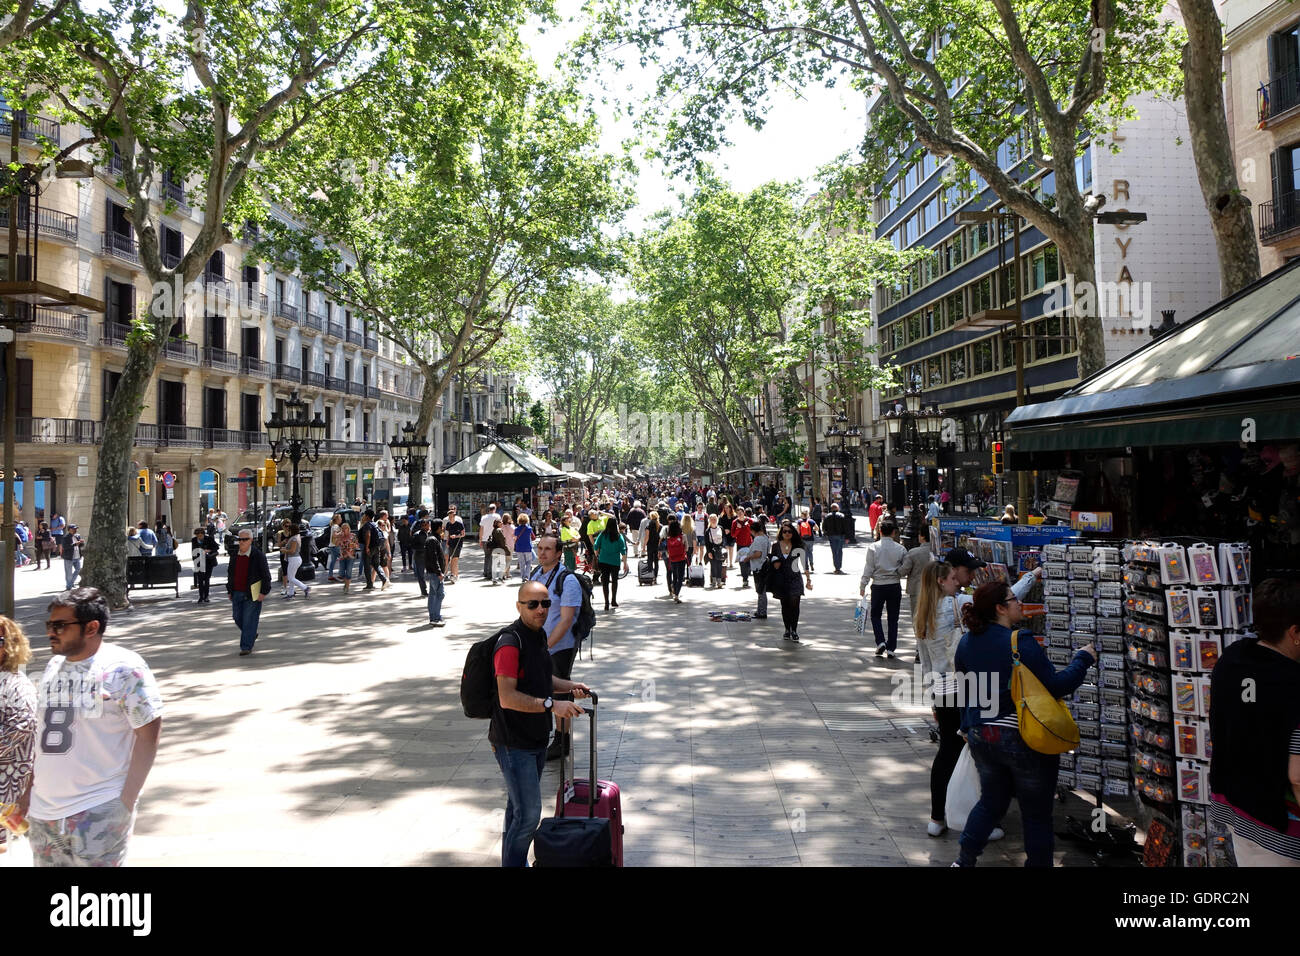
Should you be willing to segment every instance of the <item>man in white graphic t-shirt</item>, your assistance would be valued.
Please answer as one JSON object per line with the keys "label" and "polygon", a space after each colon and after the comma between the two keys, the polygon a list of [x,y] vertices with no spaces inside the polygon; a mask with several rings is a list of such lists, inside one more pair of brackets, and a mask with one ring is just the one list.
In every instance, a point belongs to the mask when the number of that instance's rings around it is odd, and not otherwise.
{"label": "man in white graphic t-shirt", "polygon": [[97,589],[84,587],[63,592],[49,604],[46,628],[54,656],[46,667],[38,689],[38,736],[33,777],[19,804],[28,816],[34,861],[37,866],[120,866],[125,857],[135,818],[136,803],[157,753],[163,705],[154,677],[140,655],[102,640],[110,616],[106,600]]}

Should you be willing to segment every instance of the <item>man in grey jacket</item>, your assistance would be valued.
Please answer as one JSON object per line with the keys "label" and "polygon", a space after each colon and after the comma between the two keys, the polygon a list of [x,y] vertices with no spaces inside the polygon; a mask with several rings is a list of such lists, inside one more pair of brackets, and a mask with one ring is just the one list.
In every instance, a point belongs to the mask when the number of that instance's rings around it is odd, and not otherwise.
{"label": "man in grey jacket", "polygon": [[930,548],[930,534],[928,526],[921,524],[918,529],[917,535],[918,545],[907,552],[900,568],[900,576],[907,579],[907,591],[914,627],[918,600],[926,567],[934,561],[933,553]]}
{"label": "man in grey jacket", "polygon": [[[877,657],[888,655],[891,659],[896,657],[898,622],[901,604],[901,567],[908,552],[897,540],[898,527],[893,517],[882,517],[877,528],[881,539],[868,549],[860,586],[860,594],[865,597],[867,585],[871,583],[871,614]],[[889,614],[889,629],[887,642],[882,625],[882,612],[886,607]]]}

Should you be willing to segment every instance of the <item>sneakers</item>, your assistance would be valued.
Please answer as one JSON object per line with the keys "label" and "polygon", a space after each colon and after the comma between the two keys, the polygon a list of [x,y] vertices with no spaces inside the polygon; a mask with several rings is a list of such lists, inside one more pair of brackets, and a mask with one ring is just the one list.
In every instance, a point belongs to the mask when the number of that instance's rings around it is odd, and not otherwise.
{"label": "sneakers", "polygon": [[252,651],[251,649],[246,650],[242,649],[239,652],[239,656],[247,656],[251,655]]}
{"label": "sneakers", "polygon": [[876,648],[875,656],[879,658],[884,656],[886,652],[886,646],[883,644],[878,644]]}
{"label": "sneakers", "polygon": [[945,823],[938,822],[931,820],[927,825],[927,832],[930,837],[938,837],[945,833],[948,829]]}
{"label": "sneakers", "polygon": [[769,616],[765,613],[754,613],[750,618],[757,620],[764,620]]}
{"label": "sneakers", "polygon": [[886,655],[888,659],[896,659],[896,654],[892,651],[886,651]]}
{"label": "sneakers", "polygon": [[800,638],[797,632],[791,632],[790,637],[790,641],[797,643],[801,643]]}
{"label": "sneakers", "polygon": [[791,632],[787,629],[783,634],[783,640],[787,640],[787,641],[791,640]]}
{"label": "sneakers", "polygon": [[997,841],[1003,839],[1005,835],[1005,831],[1000,827],[995,827],[990,833],[988,840],[991,842]]}

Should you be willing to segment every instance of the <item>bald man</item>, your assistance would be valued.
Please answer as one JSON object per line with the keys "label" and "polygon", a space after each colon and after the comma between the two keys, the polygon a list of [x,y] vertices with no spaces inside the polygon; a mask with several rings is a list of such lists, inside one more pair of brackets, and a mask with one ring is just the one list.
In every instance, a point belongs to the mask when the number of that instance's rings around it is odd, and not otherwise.
{"label": "bald man", "polygon": [[493,657],[498,693],[489,731],[489,740],[506,782],[507,796],[502,841],[502,867],[526,867],[529,848],[541,818],[541,783],[553,715],[559,719],[580,716],[584,710],[575,702],[553,699],[553,693],[572,693],[577,697],[587,697],[591,690],[584,684],[553,676],[545,626],[552,595],[543,582],[529,581],[519,588],[516,604],[519,618],[499,633]]}

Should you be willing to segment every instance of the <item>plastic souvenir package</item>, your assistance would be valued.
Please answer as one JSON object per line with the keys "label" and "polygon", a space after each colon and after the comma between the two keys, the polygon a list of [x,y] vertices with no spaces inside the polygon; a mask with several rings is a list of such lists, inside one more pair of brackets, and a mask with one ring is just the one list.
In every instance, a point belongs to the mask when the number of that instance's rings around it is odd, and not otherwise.
{"label": "plastic souvenir package", "polygon": [[1076,778],[1077,789],[1094,792],[1100,789],[1101,785],[1101,780],[1100,775],[1076,772],[1075,776]]}
{"label": "plastic souvenir package", "polygon": [[1089,594],[1071,596],[1071,612],[1075,615],[1081,615],[1094,616],[1096,611],[1096,602]]}
{"label": "plastic souvenir package", "polygon": [[1108,565],[1095,568],[1095,577],[1098,582],[1116,584],[1120,582],[1122,578],[1122,567],[1118,565]]}
{"label": "plastic souvenir package", "polygon": [[1096,630],[1096,616],[1089,614],[1075,614],[1071,620],[1070,627],[1074,632],[1089,635],[1095,634]]}
{"label": "plastic souvenir package", "polygon": [[[1121,670],[1108,671],[1103,674],[1100,682],[1103,687],[1123,689],[1125,685],[1124,672]],[[1117,655],[1120,660],[1122,665],[1123,655]]]}
{"label": "plastic souvenir package", "polygon": [[1173,681],[1173,708],[1176,714],[1193,715],[1197,714],[1198,702],[1197,684],[1194,677],[1177,676]]}
{"label": "plastic souvenir package", "polygon": [[1069,631],[1070,627],[1070,618],[1068,614],[1049,613],[1047,616],[1047,622],[1048,632],[1051,633],[1058,631]]}
{"label": "plastic souvenir package", "polygon": [[1183,831],[1207,834],[1207,826],[1208,816],[1205,810],[1200,806],[1192,804],[1186,804],[1181,807],[1181,818]]}
{"label": "plastic souvenir package", "polygon": [[1253,623],[1252,595],[1248,590],[1241,588],[1234,588],[1223,593],[1224,601],[1224,610],[1228,626],[1239,629],[1249,628]]}
{"label": "plastic souvenir package", "polygon": [[1103,722],[1100,726],[1100,738],[1103,744],[1109,743],[1112,744],[1124,745],[1127,740],[1127,724],[1121,720],[1119,723],[1111,723]]}
{"label": "plastic souvenir package", "polygon": [[1195,646],[1192,638],[1186,635],[1177,633],[1169,637],[1170,653],[1170,664],[1173,669],[1181,671],[1197,671],[1197,656]]}
{"label": "plastic souvenir package", "polygon": [[1103,740],[1100,744],[1100,750],[1103,758],[1118,759],[1127,759],[1128,753],[1128,746],[1127,742],[1123,742],[1107,741]]}
{"label": "plastic souvenir package", "polygon": [[1069,597],[1069,582],[1062,580],[1046,580],[1042,582],[1043,593],[1045,598],[1054,597]]}
{"label": "plastic souvenir package", "polygon": [[1209,590],[1198,589],[1192,592],[1193,598],[1193,615],[1195,622],[1194,626],[1205,629],[1221,629],[1223,624],[1218,592]]}
{"label": "plastic souvenir package", "polygon": [[1122,759],[1109,758],[1104,761],[1103,768],[1103,773],[1109,778],[1117,778],[1128,779],[1131,773],[1130,767],[1127,761]]}
{"label": "plastic souvenir package", "polygon": [[1058,631],[1048,635],[1048,644],[1052,647],[1070,649],[1072,644],[1070,636],[1068,632],[1062,633]]}
{"label": "plastic souvenir package", "polygon": [[1123,602],[1119,599],[1104,598],[1096,600],[1096,613],[1103,617],[1117,618],[1122,616],[1123,612]]}
{"label": "plastic souvenir package", "polygon": [[1076,720],[1080,719],[1099,720],[1101,712],[1101,705],[1097,702],[1088,702],[1076,701],[1072,707]]}
{"label": "plastic souvenir package", "polygon": [[1097,619],[1097,633],[1100,635],[1123,636],[1124,632],[1124,625],[1123,620],[1119,617],[1110,617]]}
{"label": "plastic souvenir package", "polygon": [[1095,585],[1091,580],[1073,580],[1069,582],[1069,591],[1071,598],[1077,600],[1081,599],[1086,600],[1090,600],[1094,597]]}
{"label": "plastic souvenir package", "polygon": [[1187,564],[1185,549],[1180,545],[1171,543],[1162,545],[1159,549],[1159,559],[1162,582],[1167,585],[1174,584],[1186,584],[1191,582]]}
{"label": "plastic souvenir package", "polygon": [[1125,723],[1126,709],[1123,705],[1112,705],[1108,704],[1102,706],[1100,712],[1101,719],[1109,724],[1116,725],[1121,725]]}
{"label": "plastic souvenir package", "polygon": [[[1124,669],[1124,656],[1120,653],[1106,652],[1104,651],[1100,653],[1100,659],[1099,663],[1103,672],[1109,671],[1122,673]],[[1108,684],[1103,684],[1103,686],[1113,686]]]}
{"label": "plastic souvenir package", "polygon": [[1059,755],[1058,765],[1061,770],[1073,770],[1075,766],[1075,755],[1071,752],[1067,752]]}
{"label": "plastic souvenir package", "polygon": [[1068,545],[1066,549],[1066,559],[1070,562],[1074,563],[1085,562],[1090,562],[1093,557],[1093,550],[1092,546],[1086,545]]}
{"label": "plastic souvenir package", "polygon": [[1056,647],[1051,647],[1046,650],[1045,654],[1049,661],[1055,665],[1060,666],[1065,666],[1069,664],[1071,657],[1071,653],[1068,649]]}
{"label": "plastic souvenir package", "polygon": [[1198,689],[1198,713],[1202,716],[1208,718],[1210,713],[1211,691],[1211,680],[1209,676],[1202,676],[1197,679]]}
{"label": "plastic souvenir package", "polygon": [[1096,702],[1099,698],[1099,693],[1097,687],[1093,684],[1084,683],[1075,691],[1074,700],[1079,701]]}
{"label": "plastic souvenir package", "polygon": [[1082,562],[1073,562],[1068,564],[1069,576],[1071,580],[1082,581],[1092,581],[1094,578],[1094,566],[1089,562],[1086,561]]}
{"label": "plastic souvenir package", "polygon": [[1066,614],[1070,612],[1071,603],[1069,597],[1053,596],[1045,596],[1044,604],[1048,613],[1053,615]]}
{"label": "plastic souvenir package", "polygon": [[1203,727],[1195,718],[1176,717],[1174,723],[1175,751],[1181,757],[1192,759],[1199,759],[1203,749],[1202,745]]}
{"label": "plastic souvenir package", "polygon": [[1073,771],[1067,771],[1063,770],[1058,772],[1058,777],[1057,779],[1058,787],[1067,790],[1072,790],[1076,788],[1076,777]]}
{"label": "plastic souvenir package", "polygon": [[1139,623],[1139,628],[1137,636],[1146,641],[1153,644],[1161,645],[1165,644],[1167,632],[1163,624],[1153,623]]}
{"label": "plastic souvenir package", "polygon": [[1123,601],[1124,593],[1124,587],[1121,583],[1115,582],[1104,582],[1097,585],[1095,595],[1098,599],[1117,600]]}
{"label": "plastic souvenir package", "polygon": [[1156,698],[1168,698],[1170,691],[1168,680],[1163,675],[1147,674],[1140,674],[1137,678],[1137,685],[1144,692]]}
{"label": "plastic souvenir package", "polygon": [[1196,639],[1198,670],[1205,672],[1212,672],[1222,653],[1223,646],[1221,636],[1210,634],[1203,634]]}
{"label": "plastic souvenir package", "polygon": [[1225,582],[1221,580],[1215,548],[1207,543],[1199,543],[1188,547],[1187,554],[1192,573],[1192,580],[1197,584],[1203,586],[1215,586]]}
{"label": "plastic souvenir package", "polygon": [[1044,564],[1044,579],[1065,580],[1069,578],[1068,565],[1058,562],[1049,562]]}
{"label": "plastic souvenir package", "polygon": [[1085,756],[1079,756],[1076,760],[1076,771],[1092,774],[1100,774],[1102,766],[1101,758]]}
{"label": "plastic souvenir package", "polygon": [[1041,548],[1042,557],[1045,562],[1065,562],[1068,558],[1068,545],[1054,543],[1045,545]]}
{"label": "plastic souvenir package", "polygon": [[1250,571],[1251,559],[1249,546],[1242,543],[1224,543],[1219,545],[1220,571],[1220,577],[1221,583],[1230,583],[1234,585],[1250,585]]}
{"label": "plastic souvenir package", "polygon": [[1178,791],[1180,801],[1187,803],[1208,804],[1209,800],[1206,769],[1203,764],[1191,761],[1179,761],[1177,769]]}
{"label": "plastic souvenir package", "polygon": [[1194,626],[1193,607],[1193,593],[1184,588],[1173,588],[1165,591],[1168,610],[1167,618],[1168,624],[1172,627],[1178,627],[1189,628]]}
{"label": "plastic souvenir package", "polygon": [[1115,654],[1123,654],[1126,649],[1123,636],[1115,635],[1104,635],[1096,637],[1096,642],[1103,651]]}
{"label": "plastic souvenir package", "polygon": [[1120,564],[1123,559],[1122,553],[1120,548],[1112,546],[1097,546],[1092,549],[1092,562],[1099,567],[1115,566]]}
{"label": "plastic souvenir package", "polygon": [[1131,785],[1127,777],[1116,777],[1106,776],[1104,784],[1103,791],[1106,795],[1126,797],[1131,794]]}
{"label": "plastic souvenir package", "polygon": [[1077,720],[1076,723],[1080,733],[1081,738],[1098,739],[1100,732],[1100,725],[1098,721],[1092,720]]}
{"label": "plastic souvenir package", "polygon": [[1081,755],[1099,756],[1101,753],[1101,745],[1099,739],[1088,737],[1081,737],[1080,743],[1076,749],[1076,752]]}

